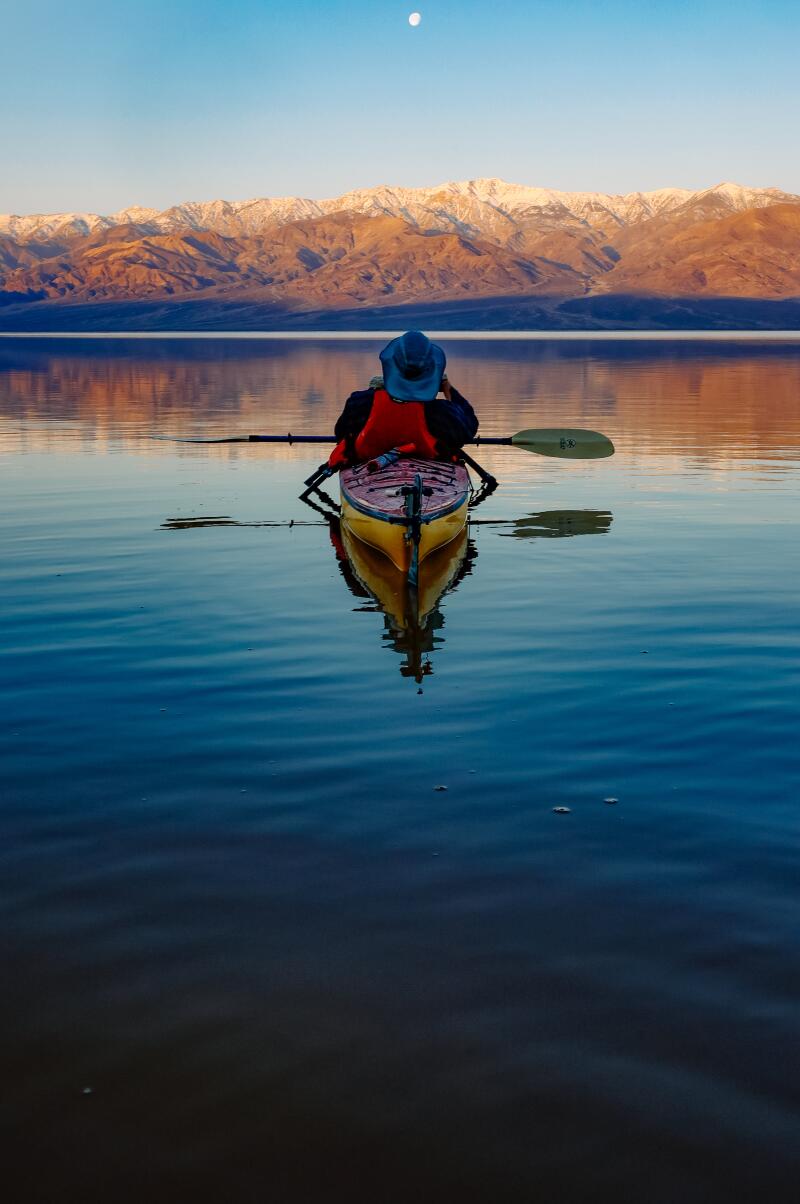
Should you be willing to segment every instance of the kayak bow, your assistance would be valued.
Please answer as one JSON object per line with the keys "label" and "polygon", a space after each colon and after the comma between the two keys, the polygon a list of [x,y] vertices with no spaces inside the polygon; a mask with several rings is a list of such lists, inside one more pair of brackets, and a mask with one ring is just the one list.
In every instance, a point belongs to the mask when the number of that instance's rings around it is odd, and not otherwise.
{"label": "kayak bow", "polygon": [[407,457],[371,472],[367,463],[343,469],[340,473],[341,518],[348,531],[362,542],[380,551],[402,572],[407,574],[411,584],[417,584],[418,566],[430,553],[454,540],[465,527],[471,487],[467,470],[463,465]]}

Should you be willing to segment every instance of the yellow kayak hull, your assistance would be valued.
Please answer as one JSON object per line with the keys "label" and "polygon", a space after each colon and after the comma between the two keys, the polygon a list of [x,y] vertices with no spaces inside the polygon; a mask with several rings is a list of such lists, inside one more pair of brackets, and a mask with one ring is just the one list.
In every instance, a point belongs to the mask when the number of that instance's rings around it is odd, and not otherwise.
{"label": "yellow kayak hull", "polygon": [[348,532],[365,544],[383,553],[400,572],[408,573],[411,565],[413,549],[401,494],[402,487],[413,482],[415,475],[419,474],[428,492],[423,500],[418,560],[420,564],[434,552],[452,542],[466,527],[471,486],[464,466],[407,458],[381,471],[367,475],[365,464],[340,473],[342,523]]}

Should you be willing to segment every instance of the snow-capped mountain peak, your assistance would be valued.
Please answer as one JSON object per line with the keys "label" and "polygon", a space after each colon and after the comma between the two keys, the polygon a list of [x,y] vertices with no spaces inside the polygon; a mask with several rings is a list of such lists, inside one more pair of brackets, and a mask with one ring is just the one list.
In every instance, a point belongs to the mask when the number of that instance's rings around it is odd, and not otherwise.
{"label": "snow-capped mountain peak", "polygon": [[692,205],[700,211],[734,211],[784,202],[797,203],[800,198],[773,188],[756,188],[725,182],[704,190],[669,188],[623,194],[565,191],[508,182],[498,177],[478,177],[461,181],[449,181],[430,187],[409,188],[388,185],[352,190],[337,197],[319,200],[295,196],[250,198],[243,200],[187,201],[163,210],[135,205],[108,215],[81,212],[27,215],[0,215],[0,233],[19,243],[53,242],[87,235],[119,225],[135,225],[147,233],[171,233],[184,229],[210,231],[230,237],[256,236],[273,227],[343,212],[372,216],[394,216],[423,229],[451,230],[474,236],[482,235],[496,241],[510,239],[517,230],[538,222],[553,227],[590,226],[602,235]]}

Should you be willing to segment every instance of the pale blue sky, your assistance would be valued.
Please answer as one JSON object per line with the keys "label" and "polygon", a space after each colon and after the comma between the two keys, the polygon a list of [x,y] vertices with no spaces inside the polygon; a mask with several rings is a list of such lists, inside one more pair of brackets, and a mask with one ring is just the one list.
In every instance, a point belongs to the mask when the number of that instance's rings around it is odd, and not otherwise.
{"label": "pale blue sky", "polygon": [[[178,0],[0,1],[0,212],[24,212],[84,209],[107,212],[128,204],[164,206],[184,200],[294,194],[321,197],[385,182],[415,186],[481,175],[563,189],[625,191],[666,186],[705,187],[724,179],[800,192],[800,73],[797,68],[800,10],[797,0],[690,1],[505,0],[328,1]],[[413,30],[406,19],[416,7],[423,23]]]}

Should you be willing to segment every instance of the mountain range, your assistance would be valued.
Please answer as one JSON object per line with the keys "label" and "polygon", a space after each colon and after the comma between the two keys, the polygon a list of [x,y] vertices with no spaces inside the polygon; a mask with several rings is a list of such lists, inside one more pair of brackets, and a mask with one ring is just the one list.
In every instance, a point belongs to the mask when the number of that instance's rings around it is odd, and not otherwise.
{"label": "mountain range", "polygon": [[487,178],[415,189],[380,187],[321,201],[297,197],[187,203],[162,210],[133,207],[111,214],[0,215],[0,326],[11,328],[123,327],[129,323],[160,326],[330,324],[411,317],[417,311],[447,315],[447,323],[552,326],[623,324],[670,324],[670,315],[719,314],[710,324],[754,324],[775,324],[776,305],[793,326],[800,311],[800,196],[774,189],[724,183],[705,190],[665,189],[621,195],[560,192]]}

